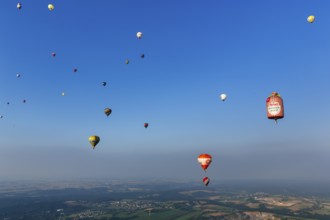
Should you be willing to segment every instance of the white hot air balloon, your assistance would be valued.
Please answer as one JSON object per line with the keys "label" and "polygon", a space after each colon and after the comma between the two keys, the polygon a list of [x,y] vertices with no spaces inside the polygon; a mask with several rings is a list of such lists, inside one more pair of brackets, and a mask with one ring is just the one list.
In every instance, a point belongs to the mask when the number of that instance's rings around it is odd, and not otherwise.
{"label": "white hot air balloon", "polygon": [[54,10],[54,5],[52,4],[48,4],[48,8],[50,11]]}
{"label": "white hot air balloon", "polygon": [[20,9],[22,8],[22,4],[20,3],[17,4],[17,9],[21,10]]}
{"label": "white hot air balloon", "polygon": [[143,34],[141,33],[143,32],[137,32],[137,34],[136,35],[138,39],[141,39]]}
{"label": "white hot air balloon", "polygon": [[224,101],[226,100],[227,96],[226,94],[221,94],[220,97],[221,100]]}

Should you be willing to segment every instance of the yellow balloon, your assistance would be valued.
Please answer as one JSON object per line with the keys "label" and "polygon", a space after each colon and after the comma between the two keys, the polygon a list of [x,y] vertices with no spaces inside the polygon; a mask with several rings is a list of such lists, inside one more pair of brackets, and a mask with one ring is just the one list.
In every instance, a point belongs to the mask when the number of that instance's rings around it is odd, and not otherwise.
{"label": "yellow balloon", "polygon": [[48,7],[48,8],[50,11],[54,9],[54,5],[53,4],[49,4]]}
{"label": "yellow balloon", "polygon": [[309,23],[313,23],[315,20],[315,16],[311,15],[309,16],[308,16],[307,20]]}
{"label": "yellow balloon", "polygon": [[90,136],[89,139],[90,144],[92,145],[93,149],[95,149],[96,145],[99,143],[100,139],[98,136]]}

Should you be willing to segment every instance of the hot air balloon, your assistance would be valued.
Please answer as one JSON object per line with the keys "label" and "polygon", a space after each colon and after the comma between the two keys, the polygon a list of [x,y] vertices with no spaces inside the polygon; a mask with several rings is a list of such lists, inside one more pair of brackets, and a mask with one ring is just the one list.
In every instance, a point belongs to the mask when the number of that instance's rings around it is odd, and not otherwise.
{"label": "hot air balloon", "polygon": [[63,96],[65,96],[65,93],[63,92],[60,94]]}
{"label": "hot air balloon", "polygon": [[11,104],[9,103],[11,102],[7,102],[7,105]]}
{"label": "hot air balloon", "polygon": [[20,78],[21,75],[20,74],[16,74],[16,77],[19,78]]}
{"label": "hot air balloon", "polygon": [[144,127],[146,128],[150,125],[148,123],[144,123]]}
{"label": "hot air balloon", "polygon": [[102,82],[102,85],[105,86],[108,84],[106,82]]}
{"label": "hot air balloon", "polygon": [[129,64],[129,60],[127,58],[125,61],[125,64]]}
{"label": "hot air balloon", "polygon": [[207,154],[202,154],[198,156],[198,161],[203,169],[204,169],[205,172],[206,170],[211,163],[212,162],[212,158],[211,155]]}
{"label": "hot air balloon", "polygon": [[211,180],[207,177],[204,177],[203,180],[203,184],[204,182],[205,186],[209,186],[208,185],[210,181]]}
{"label": "hot air balloon", "polygon": [[54,5],[52,4],[48,4],[48,8],[50,11],[54,10]]}
{"label": "hot air balloon", "polygon": [[95,149],[96,145],[99,143],[100,139],[98,136],[90,136],[89,139],[90,144],[92,145],[93,149]]}
{"label": "hot air balloon", "polygon": [[53,51],[51,55],[54,57],[56,56],[56,53],[54,52]]}
{"label": "hot air balloon", "polygon": [[143,32],[137,32],[137,34],[136,35],[138,39],[141,39],[143,34],[141,33]]}
{"label": "hot air balloon", "polygon": [[107,115],[105,116],[109,116],[112,112],[113,111],[109,108],[105,108],[104,111],[104,113]]}
{"label": "hot air balloon", "polygon": [[276,124],[277,122],[277,120],[283,118],[284,116],[284,109],[283,100],[280,95],[276,92],[272,92],[272,93],[266,100],[267,115],[268,119],[274,119],[275,121]]}
{"label": "hot air balloon", "polygon": [[315,16],[311,15],[309,16],[308,16],[307,20],[309,23],[313,23],[315,20]]}
{"label": "hot air balloon", "polygon": [[26,103],[26,100],[24,98],[23,103]]}
{"label": "hot air balloon", "polygon": [[220,97],[221,100],[224,101],[226,100],[227,96],[226,94],[221,94]]}
{"label": "hot air balloon", "polygon": [[20,9],[22,8],[22,4],[20,3],[17,4],[17,9],[21,10]]}
{"label": "hot air balloon", "polygon": [[74,67],[73,72],[77,72],[77,68],[75,68]]}
{"label": "hot air balloon", "polygon": [[146,56],[143,54],[141,54],[141,58],[144,58]]}
{"label": "hot air balloon", "polygon": [[1,114],[0,116],[1,120],[3,117]]}

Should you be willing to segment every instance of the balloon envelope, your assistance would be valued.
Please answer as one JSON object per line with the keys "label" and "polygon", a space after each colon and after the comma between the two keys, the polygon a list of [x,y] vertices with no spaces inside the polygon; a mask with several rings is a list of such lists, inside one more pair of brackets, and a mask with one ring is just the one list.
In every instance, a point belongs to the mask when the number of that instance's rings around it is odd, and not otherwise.
{"label": "balloon envelope", "polygon": [[108,84],[106,82],[102,82],[102,85],[105,86]]}
{"label": "balloon envelope", "polygon": [[308,16],[307,20],[309,23],[313,23],[315,20],[315,16],[311,15],[309,16]]}
{"label": "balloon envelope", "polygon": [[54,10],[54,5],[53,4],[49,4],[48,7],[48,8],[50,11]]}
{"label": "balloon envelope", "polygon": [[203,169],[206,170],[211,163],[212,162],[212,158],[211,155],[207,154],[202,154],[198,156],[198,161]]}
{"label": "balloon envelope", "polygon": [[108,117],[112,112],[112,110],[110,108],[106,108],[104,111],[104,112]]}
{"label": "balloon envelope", "polygon": [[99,142],[100,140],[101,139],[97,136],[90,136],[89,139],[89,141],[93,148],[94,149]]}
{"label": "balloon envelope", "polygon": [[226,100],[227,96],[226,94],[221,94],[220,97],[221,100],[224,101]]}
{"label": "balloon envelope", "polygon": [[17,7],[19,10],[22,8],[22,4],[20,3],[19,4],[18,2]]}
{"label": "balloon envelope", "polygon": [[144,127],[146,128],[150,125],[148,123],[144,123]]}
{"label": "balloon envelope", "polygon": [[206,178],[203,178],[203,183],[206,185],[204,186],[208,186],[208,185],[210,181],[208,177],[204,177]]}
{"label": "balloon envelope", "polygon": [[138,39],[141,39],[143,34],[141,33],[143,32],[137,32],[137,34],[136,35]]}

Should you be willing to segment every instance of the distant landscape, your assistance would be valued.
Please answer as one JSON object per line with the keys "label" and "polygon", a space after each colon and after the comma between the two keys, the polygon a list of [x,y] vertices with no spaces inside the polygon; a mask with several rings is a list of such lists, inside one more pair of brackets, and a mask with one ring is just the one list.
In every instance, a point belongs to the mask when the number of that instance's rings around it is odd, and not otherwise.
{"label": "distant landscape", "polygon": [[237,181],[219,181],[206,187],[202,183],[158,180],[83,180],[79,181],[52,181],[34,182],[28,181],[14,182],[0,182],[0,219],[7,220],[22,219],[26,220],[49,219],[67,220],[72,219],[176,219],[182,220],[187,219],[330,219],[330,195],[329,184],[288,182],[258,181],[243,182]]}

